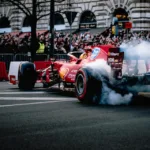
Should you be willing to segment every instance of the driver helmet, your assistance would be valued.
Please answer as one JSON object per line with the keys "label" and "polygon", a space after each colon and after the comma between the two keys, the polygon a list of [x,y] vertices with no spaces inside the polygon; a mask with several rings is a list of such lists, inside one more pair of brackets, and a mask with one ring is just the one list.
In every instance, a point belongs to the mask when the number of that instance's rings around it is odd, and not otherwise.
{"label": "driver helmet", "polygon": [[92,51],[92,47],[90,46],[85,46],[84,49],[86,51]]}

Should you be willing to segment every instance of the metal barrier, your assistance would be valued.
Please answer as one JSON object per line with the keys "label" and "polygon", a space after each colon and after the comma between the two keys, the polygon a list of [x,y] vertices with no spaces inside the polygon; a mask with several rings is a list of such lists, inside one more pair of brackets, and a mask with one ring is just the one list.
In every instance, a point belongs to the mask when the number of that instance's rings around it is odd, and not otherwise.
{"label": "metal barrier", "polygon": [[69,56],[66,54],[54,54],[54,59],[57,60],[63,60],[68,61],[69,60]]}
{"label": "metal barrier", "polygon": [[[28,56],[28,54],[16,54],[14,60],[17,61],[31,61],[31,56]],[[35,59],[33,60],[38,61],[43,61],[47,60],[47,55],[45,54],[36,54],[35,57]]]}
{"label": "metal barrier", "polygon": [[31,59],[31,57],[26,54],[18,54],[14,55],[14,60],[17,61],[30,61]]}
{"label": "metal barrier", "polygon": [[[8,71],[9,70],[10,62],[13,61],[31,61],[31,56],[28,56],[28,54],[9,54],[3,53],[1,54],[0,55],[0,61],[5,62],[6,66],[6,70]],[[48,60],[48,55],[46,54],[36,54],[35,59],[35,61],[44,61]]]}
{"label": "metal barrier", "polygon": [[44,61],[48,60],[48,55],[46,54],[36,54],[35,59],[35,61]]}
{"label": "metal barrier", "polygon": [[6,70],[8,71],[9,70],[9,66],[11,61],[14,61],[14,54],[10,54],[2,53],[4,54],[0,54],[0,61],[5,62],[6,66]]}
{"label": "metal barrier", "polygon": [[[70,57],[66,54],[54,54],[54,59],[57,60],[62,60],[69,61]],[[75,56],[75,57],[79,58],[80,56],[83,52],[71,52],[69,53]]]}

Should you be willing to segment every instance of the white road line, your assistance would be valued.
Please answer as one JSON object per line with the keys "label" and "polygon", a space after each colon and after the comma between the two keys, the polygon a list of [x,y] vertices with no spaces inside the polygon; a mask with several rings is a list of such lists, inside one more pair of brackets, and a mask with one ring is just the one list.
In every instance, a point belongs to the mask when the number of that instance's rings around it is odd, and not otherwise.
{"label": "white road line", "polygon": [[[43,104],[54,103],[59,102],[63,102],[61,101],[48,101],[46,102],[38,102],[30,103],[18,104],[14,104],[4,105],[0,105],[0,108],[10,107],[19,106],[23,106],[32,105]],[[68,101],[70,100],[65,100]]]}
{"label": "white road line", "polygon": [[48,92],[44,91],[46,92],[42,91],[32,91],[28,92],[24,91],[25,92],[0,92],[0,95],[6,95],[19,94],[39,94],[52,93],[57,93],[55,92]]}
{"label": "white road line", "polygon": [[68,100],[73,101],[77,99],[75,98],[70,98],[56,97],[0,97],[0,101],[3,100],[13,100],[17,101],[26,100],[36,100],[34,101],[38,100],[36,101],[42,100],[57,101],[67,101],[65,100],[70,101]]}

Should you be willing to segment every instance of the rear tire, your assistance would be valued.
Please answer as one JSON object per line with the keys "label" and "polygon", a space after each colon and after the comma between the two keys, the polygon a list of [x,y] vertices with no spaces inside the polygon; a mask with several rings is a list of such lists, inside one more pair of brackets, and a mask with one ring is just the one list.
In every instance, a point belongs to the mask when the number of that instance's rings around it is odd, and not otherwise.
{"label": "rear tire", "polygon": [[95,78],[91,75],[89,70],[84,68],[83,68],[79,70],[76,76],[75,85],[75,92],[76,96],[79,100],[81,102],[86,103],[90,103],[99,104],[100,102],[102,87],[102,82],[98,79]]}

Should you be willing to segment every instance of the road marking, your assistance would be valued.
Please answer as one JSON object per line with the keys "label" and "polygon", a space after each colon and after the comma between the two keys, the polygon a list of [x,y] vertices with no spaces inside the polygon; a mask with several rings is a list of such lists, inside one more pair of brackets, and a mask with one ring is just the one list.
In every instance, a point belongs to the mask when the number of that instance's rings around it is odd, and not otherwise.
{"label": "road marking", "polygon": [[19,94],[39,94],[52,93],[59,93],[57,92],[53,92],[39,91],[32,91],[28,92],[24,91],[25,92],[0,92],[0,95],[6,95]]}
{"label": "road marking", "polygon": [[77,99],[75,98],[71,97],[69,98],[68,98],[64,97],[66,98],[60,97],[0,97],[0,101],[3,100],[13,100],[17,101],[26,100],[36,100],[34,101],[38,100],[36,101],[42,100],[57,101],[70,101],[68,100],[73,101]]}
{"label": "road marking", "polygon": [[[4,105],[0,105],[0,108],[10,107],[19,106],[24,106],[31,105],[44,104],[53,103],[60,102],[64,102],[62,101],[48,101],[46,102],[38,102],[30,103],[18,104],[14,104]],[[65,101],[69,101],[71,100],[67,100]]]}

